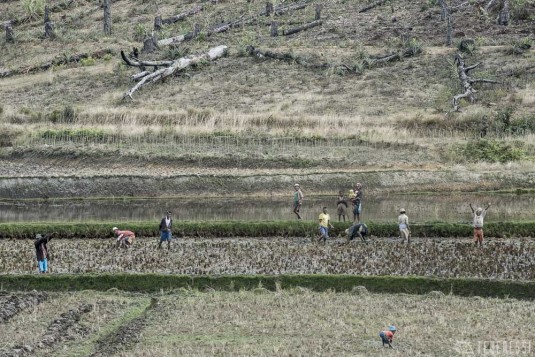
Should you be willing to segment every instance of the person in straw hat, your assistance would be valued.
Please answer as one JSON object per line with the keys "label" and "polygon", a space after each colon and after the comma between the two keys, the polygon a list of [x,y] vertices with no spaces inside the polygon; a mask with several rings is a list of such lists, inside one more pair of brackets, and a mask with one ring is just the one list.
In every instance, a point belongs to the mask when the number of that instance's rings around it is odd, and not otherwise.
{"label": "person in straw hat", "polygon": [[398,217],[398,223],[400,232],[400,236],[403,240],[403,242],[411,243],[410,242],[410,234],[411,234],[409,225],[409,221],[408,217],[404,208],[401,208],[399,212],[400,214]]}

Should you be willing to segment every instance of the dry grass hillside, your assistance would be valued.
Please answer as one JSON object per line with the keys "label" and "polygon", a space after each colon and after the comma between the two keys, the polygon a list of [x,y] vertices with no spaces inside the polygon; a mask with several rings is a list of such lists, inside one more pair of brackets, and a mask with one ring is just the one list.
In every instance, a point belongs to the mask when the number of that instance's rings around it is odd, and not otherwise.
{"label": "dry grass hillside", "polygon": [[[196,1],[161,1],[125,0],[112,2],[113,32],[109,37],[103,34],[103,9],[95,0],[50,0],[51,18],[55,25],[56,39],[43,39],[42,0],[0,1],[0,21],[13,21],[15,44],[0,38],[0,151],[3,176],[11,176],[26,166],[45,175],[92,167],[95,173],[121,173],[123,162],[143,169],[161,164],[179,171],[188,166],[201,173],[221,169],[313,170],[410,169],[434,169],[485,162],[519,162],[509,168],[532,171],[535,152],[535,52],[534,48],[535,4],[528,0],[512,0],[509,26],[496,24],[497,9],[483,10],[476,1],[447,1],[458,10],[453,13],[453,46],[445,46],[447,24],[440,19],[441,9],[433,0],[393,0],[364,13],[357,12],[372,1],[358,0],[310,1],[305,8],[272,18],[264,17],[225,32],[211,35],[206,31],[214,25],[261,12],[265,7],[265,1],[202,1],[203,12],[162,28],[159,39],[189,32],[198,23],[202,31],[196,38],[176,46],[163,46],[155,53],[139,55],[144,60],[176,59],[186,55],[203,53],[213,46],[228,45],[227,57],[186,70],[169,79],[140,89],[133,95],[134,101],[122,99],[124,94],[134,83],[130,77],[139,71],[124,64],[119,51],[130,52],[133,47],[142,48],[143,39],[152,33],[155,14],[165,18],[195,7]],[[463,54],[467,65],[482,63],[470,73],[475,77],[496,80],[496,84],[476,83],[476,102],[461,101],[461,111],[452,113],[452,96],[462,92],[454,60],[460,41],[467,38],[475,40]],[[341,63],[354,70],[308,68],[294,62],[253,58],[246,54],[246,46],[302,57],[310,63]],[[322,3],[322,25],[291,36],[271,37],[269,23],[277,19],[280,29],[288,29],[313,20],[318,3]],[[422,50],[418,55],[379,65],[369,65],[375,56],[398,52],[409,47]],[[89,56],[69,63],[81,53]],[[38,68],[48,63],[47,70]]]}

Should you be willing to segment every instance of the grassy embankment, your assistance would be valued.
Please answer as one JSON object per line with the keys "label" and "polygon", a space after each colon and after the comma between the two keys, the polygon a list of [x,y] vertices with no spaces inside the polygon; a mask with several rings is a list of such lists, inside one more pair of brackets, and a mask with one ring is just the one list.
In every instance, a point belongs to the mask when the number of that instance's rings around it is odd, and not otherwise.
{"label": "grassy embankment", "polygon": [[[112,10],[114,29],[112,36],[102,36],[101,9],[90,1],[79,1],[52,14],[58,36],[53,40],[41,40],[42,24],[39,13],[29,15],[21,2],[0,3],[0,20],[18,19],[15,44],[0,43],[3,47],[0,67],[15,69],[27,68],[52,60],[58,53],[67,58],[74,54],[109,49],[115,54],[86,59],[74,64],[53,66],[46,72],[8,77],[1,90],[0,122],[4,129],[0,135],[1,155],[15,161],[36,157],[44,160],[82,158],[85,164],[99,167],[105,162],[117,162],[117,172],[125,158],[132,157],[138,162],[205,167],[336,167],[355,164],[380,167],[448,164],[478,161],[503,162],[527,159],[528,166],[535,152],[533,144],[535,93],[530,82],[534,50],[520,51],[521,47],[532,43],[529,29],[533,5],[528,1],[516,1],[511,4],[511,21],[508,27],[496,26],[491,15],[480,14],[470,6],[461,7],[455,23],[456,30],[476,39],[475,44],[465,55],[468,64],[482,61],[485,66],[475,70],[476,76],[497,79],[498,85],[481,85],[476,104],[463,103],[463,112],[450,114],[452,96],[460,91],[453,61],[456,48],[443,48],[445,25],[440,19],[440,7],[413,1],[402,1],[361,14],[356,13],[367,2],[336,0],[323,7],[324,25],[294,36],[271,38],[267,19],[213,36],[202,36],[181,46],[166,48],[142,58],[167,59],[204,51],[211,46],[225,44],[229,46],[229,56],[212,65],[202,65],[173,80],[137,92],[134,103],[119,100],[130,85],[131,70],[121,63],[118,53],[136,46],[151,32],[154,17],[158,12],[164,17],[179,13],[193,5],[166,1],[142,6],[128,1]],[[202,13],[164,28],[159,38],[187,32],[198,22],[205,29],[221,21],[258,13],[265,5],[241,0],[204,5]],[[344,74],[329,70],[312,70],[290,63],[257,60],[244,56],[244,48],[249,44],[281,52],[292,52],[317,62],[346,63],[359,69],[357,74]],[[368,68],[371,56],[400,50],[408,45],[421,47],[423,54],[400,62]],[[283,29],[313,19],[314,7],[313,3],[304,10],[276,18]],[[476,140],[484,127],[487,133],[486,140]],[[397,26],[388,21],[393,15]],[[455,37],[456,46],[463,37]]]}
{"label": "grassy embankment", "polygon": [[0,285],[3,290],[15,291],[26,290],[62,291],[97,290],[105,291],[112,288],[128,291],[151,292],[165,291],[182,288],[203,290],[208,289],[227,291],[252,290],[259,288],[271,290],[284,289],[300,287],[318,291],[325,291],[332,290],[340,292],[350,291],[357,286],[365,286],[369,291],[379,293],[391,293],[424,294],[434,291],[463,296],[504,297],[523,299],[533,299],[535,295],[535,282],[511,281],[479,279],[443,279],[420,277],[368,276],[348,275],[281,275],[277,276],[259,275],[207,276],[156,274],[84,274],[82,275],[0,275]]}
{"label": "grassy embankment", "polygon": [[[302,237],[313,236],[317,234],[317,224],[313,222],[279,221],[269,222],[211,222],[182,222],[174,234],[178,236],[209,237],[275,237],[279,236]],[[112,236],[110,229],[118,222],[103,223],[0,223],[0,238],[13,238],[17,239],[34,238],[37,233],[43,234],[55,232],[57,238],[108,238]],[[413,237],[469,237],[472,233],[472,227],[466,224],[444,223],[431,223],[410,225]],[[532,237],[535,233],[535,222],[494,222],[485,224],[485,235],[491,237]],[[158,235],[158,226],[153,222],[121,222],[121,227],[127,227],[139,236],[153,237]],[[369,222],[368,226],[372,235],[379,237],[391,237],[400,235],[396,224]],[[349,223],[332,222],[335,228],[330,233],[336,235],[343,234]]]}

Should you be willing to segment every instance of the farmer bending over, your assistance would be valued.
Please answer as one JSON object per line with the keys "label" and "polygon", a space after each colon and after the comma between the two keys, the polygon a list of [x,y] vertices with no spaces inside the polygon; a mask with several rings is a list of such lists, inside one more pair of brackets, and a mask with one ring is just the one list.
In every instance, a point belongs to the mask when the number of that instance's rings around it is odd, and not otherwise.
{"label": "farmer bending over", "polygon": [[388,327],[388,330],[383,331],[379,333],[380,338],[381,337],[383,346],[384,348],[386,344],[387,345],[391,348],[392,348],[392,343],[394,335],[396,331],[397,330],[395,326],[392,325]]}
{"label": "farmer bending over", "polygon": [[363,242],[368,243],[369,239],[364,238],[369,234],[367,233],[369,233],[367,225],[364,223],[355,223],[349,228],[344,231],[347,235],[347,241],[349,242],[353,240],[354,238],[359,237]]}
{"label": "farmer bending over", "polygon": [[480,207],[474,210],[470,202],[470,207],[474,215],[473,218],[474,236],[474,240],[476,247],[479,244],[481,247],[484,237],[483,230],[484,218],[487,212],[491,205],[489,202],[487,206],[484,210]]}
{"label": "farmer bending over", "polygon": [[115,236],[117,236],[116,241],[116,247],[119,248],[121,247],[128,248],[128,246],[132,245],[135,238],[135,236],[134,232],[126,230],[122,231],[120,230],[116,227],[115,226],[112,230]]}

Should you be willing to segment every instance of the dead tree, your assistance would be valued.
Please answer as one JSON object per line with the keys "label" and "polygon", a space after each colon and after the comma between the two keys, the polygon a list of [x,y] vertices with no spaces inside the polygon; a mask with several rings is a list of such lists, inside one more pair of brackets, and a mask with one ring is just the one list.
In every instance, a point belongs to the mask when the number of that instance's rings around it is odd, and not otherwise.
{"label": "dead tree", "polygon": [[104,33],[111,36],[112,28],[111,5],[111,0],[103,0],[104,21]]}
{"label": "dead tree", "polygon": [[49,21],[50,22],[46,22],[44,26],[44,32],[45,30],[44,37],[50,39],[51,39],[55,38],[54,25],[53,23]]}
{"label": "dead tree", "polygon": [[4,25],[5,29],[5,39],[6,43],[14,43],[15,41],[13,29],[10,23],[9,22]]}
{"label": "dead tree", "polygon": [[441,20],[444,21],[446,20],[446,18],[448,11],[447,4],[446,6],[445,0],[438,0],[438,4],[440,5],[441,9]]}
{"label": "dead tree", "polygon": [[[155,68],[154,72],[143,71],[132,77],[138,81],[130,90],[125,93],[123,98],[128,98],[133,99],[132,96],[135,91],[151,82],[154,83],[172,75],[177,72],[186,68],[204,61],[213,61],[225,55],[227,51],[227,46],[222,45],[210,49],[207,53],[201,55],[184,57],[173,61],[141,61],[137,59],[129,58],[121,50],[121,56],[127,65],[140,68],[153,67]],[[156,69],[163,66],[164,68]]]}
{"label": "dead tree", "polygon": [[399,61],[403,58],[413,57],[421,53],[421,49],[418,45],[413,47],[409,47],[402,50],[398,52],[386,54],[381,56],[370,57],[370,59],[363,62],[369,68],[375,67],[382,64],[389,62]]}
{"label": "dead tree", "polygon": [[397,53],[391,53],[386,55],[375,57],[362,63],[361,66],[352,66],[341,63],[318,63],[306,58],[289,53],[280,53],[269,51],[263,51],[251,46],[247,46],[246,52],[251,56],[260,59],[273,59],[283,61],[289,63],[294,63],[308,68],[317,69],[334,69],[340,72],[344,72],[356,74],[360,74],[363,68],[371,68],[380,64],[400,60],[407,57],[411,57],[421,53],[420,47],[409,47]]}
{"label": "dead tree", "polygon": [[459,103],[462,98],[469,98],[470,103],[474,103],[476,98],[474,94],[478,92],[472,87],[472,84],[477,83],[498,83],[497,81],[486,79],[475,79],[469,76],[469,72],[479,66],[482,63],[477,63],[473,65],[467,67],[461,54],[457,53],[455,57],[454,63],[456,64],[458,76],[461,83],[461,86],[464,92],[456,95],[453,98],[453,111],[459,111],[460,107],[460,103]]}
{"label": "dead tree", "polygon": [[148,37],[144,40],[142,52],[146,53],[150,53],[154,52],[157,48],[158,46],[158,42],[155,34],[152,34],[152,36]]}
{"label": "dead tree", "polygon": [[155,18],[154,21],[154,30],[157,31],[161,31],[162,27],[162,20],[161,15],[158,14]]}
{"label": "dead tree", "polygon": [[317,4],[315,8],[315,19],[316,21],[321,19],[321,11],[323,7],[323,5],[319,4]]}
{"label": "dead tree", "polygon": [[278,22],[272,20],[270,30],[271,37],[277,37],[278,35]]}
{"label": "dead tree", "polygon": [[44,24],[47,24],[45,23],[50,22],[50,9],[48,5],[46,5],[44,11]]}
{"label": "dead tree", "polygon": [[509,16],[510,18],[509,11],[509,0],[503,0],[502,8],[498,16],[498,24],[500,25],[507,26],[509,22]]}
{"label": "dead tree", "polygon": [[453,21],[452,12],[450,8],[446,4],[445,0],[439,0],[438,3],[441,7],[441,20],[445,20],[447,24],[446,31],[446,44],[448,47],[452,45],[453,41]]}
{"label": "dead tree", "polygon": [[363,8],[362,8],[357,12],[362,13],[363,13],[368,11],[374,8],[382,5],[386,3],[387,0],[379,0]]}
{"label": "dead tree", "polygon": [[283,36],[287,36],[303,31],[307,30],[314,27],[322,25],[322,21],[321,20],[317,20],[295,28],[287,30],[283,30],[282,33]]}
{"label": "dead tree", "polygon": [[452,45],[453,41],[453,20],[452,15],[449,11],[447,14],[447,27],[446,44],[449,48]]}
{"label": "dead tree", "polygon": [[162,24],[165,25],[173,24],[173,23],[184,20],[185,18],[196,14],[202,11],[204,7],[199,5],[182,13],[161,20]]}
{"label": "dead tree", "polygon": [[[207,37],[217,33],[221,33],[237,27],[252,23],[260,17],[265,17],[267,13],[266,9],[257,15],[248,17],[243,16],[237,19],[221,24],[216,25],[205,33]],[[169,38],[163,39],[158,41],[158,46],[175,45],[195,38],[199,32],[194,30],[188,33]],[[311,0],[303,0],[303,2],[286,5],[279,5],[273,9],[273,14],[278,16],[288,12],[305,8]]]}
{"label": "dead tree", "polygon": [[265,16],[269,16],[268,17],[272,14],[274,9],[273,4],[272,2],[268,1],[266,4]]}

